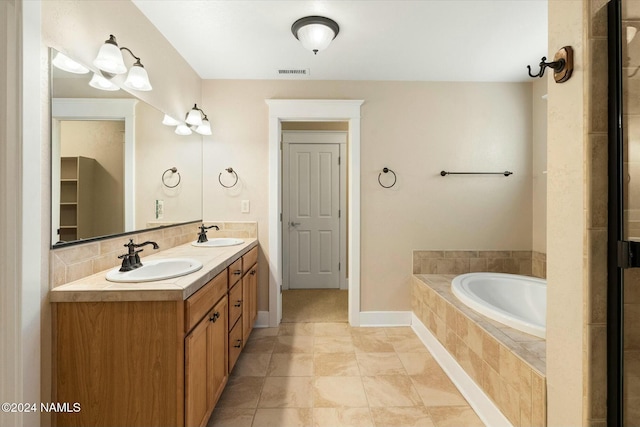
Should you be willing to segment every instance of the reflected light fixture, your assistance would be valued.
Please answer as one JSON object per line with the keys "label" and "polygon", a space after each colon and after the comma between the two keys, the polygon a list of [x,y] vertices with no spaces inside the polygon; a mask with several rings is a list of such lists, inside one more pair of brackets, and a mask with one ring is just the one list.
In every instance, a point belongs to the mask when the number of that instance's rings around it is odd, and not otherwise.
{"label": "reflected light fixture", "polygon": [[307,16],[299,19],[293,23],[291,30],[293,34],[302,44],[306,49],[310,50],[315,54],[327,48],[331,42],[339,34],[339,27],[337,23],[331,19],[320,16]]}
{"label": "reflected light fixture", "polygon": [[94,73],[92,78],[89,83],[90,86],[100,90],[111,91],[116,91],[120,89],[119,87],[112,82],[106,78],[96,73]]}
{"label": "reflected light fixture", "polygon": [[198,108],[196,103],[194,106],[185,116],[185,123],[179,121],[165,114],[162,124],[169,126],[176,126],[175,133],[179,135],[190,135],[194,131],[199,134],[204,135],[211,135],[212,133],[210,123],[207,116],[202,109]]}
{"label": "reflected light fixture", "polygon": [[127,51],[136,61],[129,70],[124,85],[131,89],[141,91],[148,91],[152,90],[148,75],[141,62],[141,59],[134,54],[128,47],[119,47],[114,36],[110,35],[109,39],[104,42],[99,51],[97,56],[92,63],[107,75],[105,76],[110,78],[114,75],[127,73],[127,71],[122,54],[122,50]]}
{"label": "reflected light fixture", "polygon": [[73,60],[67,56],[60,52],[57,52],[51,63],[59,69],[76,74],[85,74],[90,71],[87,67]]}

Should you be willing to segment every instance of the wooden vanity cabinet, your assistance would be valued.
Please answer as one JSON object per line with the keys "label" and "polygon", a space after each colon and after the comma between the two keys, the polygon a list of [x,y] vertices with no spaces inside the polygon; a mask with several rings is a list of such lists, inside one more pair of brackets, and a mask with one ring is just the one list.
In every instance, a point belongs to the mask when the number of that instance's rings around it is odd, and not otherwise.
{"label": "wooden vanity cabinet", "polygon": [[243,299],[243,343],[246,343],[255,323],[257,315],[257,263],[254,263],[244,276],[242,277]]}
{"label": "wooden vanity cabinet", "polygon": [[53,332],[53,385],[52,402],[80,403],[81,412],[61,412],[52,414],[53,426],[139,426],[202,427],[206,425],[227,383],[229,375],[250,333],[257,314],[257,248],[253,248],[184,301],[127,301],[57,302],[52,304]]}

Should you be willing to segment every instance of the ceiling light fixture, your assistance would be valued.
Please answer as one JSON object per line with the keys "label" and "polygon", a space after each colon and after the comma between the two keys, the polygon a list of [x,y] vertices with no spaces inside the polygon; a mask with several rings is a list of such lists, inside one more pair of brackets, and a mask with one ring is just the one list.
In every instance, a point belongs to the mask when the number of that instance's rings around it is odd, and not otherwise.
{"label": "ceiling light fixture", "polygon": [[339,32],[339,27],[336,22],[328,18],[320,16],[309,16],[299,19],[293,23],[291,30],[293,34],[302,44],[306,49],[310,50],[316,54],[320,51],[326,49]]}
{"label": "ceiling light fixture", "polygon": [[126,50],[136,61],[131,68],[124,83],[130,89],[141,91],[148,91],[152,90],[148,75],[141,62],[141,59],[134,54],[128,47],[119,47],[114,36],[110,34],[110,38],[102,45],[97,56],[93,62],[93,64],[106,74],[104,76],[110,78],[118,74],[123,74],[127,71],[121,51]]}
{"label": "ceiling light fixture", "polygon": [[185,116],[185,123],[180,122],[165,114],[162,124],[170,126],[176,126],[175,133],[179,135],[190,135],[194,131],[199,134],[204,135],[212,135],[211,126],[207,116],[202,109],[198,108],[196,103],[194,106]]}

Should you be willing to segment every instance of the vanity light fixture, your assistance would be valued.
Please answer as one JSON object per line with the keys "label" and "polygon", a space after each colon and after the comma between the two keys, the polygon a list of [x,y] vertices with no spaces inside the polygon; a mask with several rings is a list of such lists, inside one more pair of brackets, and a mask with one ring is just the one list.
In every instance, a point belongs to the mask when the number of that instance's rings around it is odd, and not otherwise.
{"label": "vanity light fixture", "polygon": [[308,16],[299,19],[293,23],[291,30],[293,34],[302,44],[306,49],[310,50],[315,54],[322,50],[326,49],[339,32],[339,25],[331,19],[320,16]]}
{"label": "vanity light fixture", "polygon": [[111,91],[116,91],[120,89],[119,87],[106,78],[96,73],[94,73],[92,78],[89,83],[90,86],[100,90]]}
{"label": "vanity light fixture", "polygon": [[176,126],[180,124],[181,122],[166,114],[165,113],[162,123],[163,125],[172,126]]}
{"label": "vanity light fixture", "polygon": [[177,120],[165,114],[162,124],[169,126],[176,126],[175,133],[179,135],[190,135],[194,131],[202,135],[212,135],[211,126],[206,114],[203,110],[197,107],[197,103],[193,105],[195,106],[186,114],[184,123]]}
{"label": "vanity light fixture", "polygon": [[61,52],[57,52],[51,63],[59,69],[76,74],[85,74],[90,71],[87,67],[73,60]]}
{"label": "vanity light fixture", "polygon": [[126,50],[136,61],[129,70],[127,77],[124,83],[130,89],[141,91],[148,91],[152,90],[148,75],[141,62],[141,59],[134,54],[128,47],[119,47],[114,36],[110,34],[110,38],[102,45],[97,56],[93,62],[93,64],[106,74],[106,77],[114,77],[112,75],[123,74],[127,71],[121,51]]}
{"label": "vanity light fixture", "polygon": [[212,133],[210,123],[205,112],[201,109],[197,107],[197,104],[194,104],[194,107],[187,113],[185,121],[188,126],[196,132],[202,135],[211,135]]}

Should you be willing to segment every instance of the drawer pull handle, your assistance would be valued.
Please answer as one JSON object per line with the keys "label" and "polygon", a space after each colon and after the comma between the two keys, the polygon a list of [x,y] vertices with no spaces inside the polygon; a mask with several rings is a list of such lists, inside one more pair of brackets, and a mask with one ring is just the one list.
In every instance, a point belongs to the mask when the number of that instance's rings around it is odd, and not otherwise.
{"label": "drawer pull handle", "polygon": [[237,303],[233,306],[237,307],[241,307],[242,303],[242,300],[237,300]]}
{"label": "drawer pull handle", "polygon": [[240,339],[239,338],[234,346],[236,348],[241,348],[242,344],[242,340]]}
{"label": "drawer pull handle", "polygon": [[241,275],[242,271],[243,270],[235,270],[233,274],[236,275]]}
{"label": "drawer pull handle", "polygon": [[214,323],[215,323],[220,316],[220,314],[219,312],[215,312],[210,318],[209,320]]}

